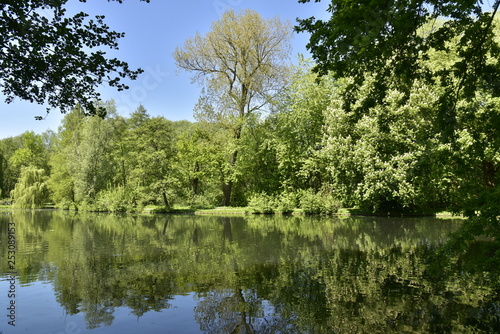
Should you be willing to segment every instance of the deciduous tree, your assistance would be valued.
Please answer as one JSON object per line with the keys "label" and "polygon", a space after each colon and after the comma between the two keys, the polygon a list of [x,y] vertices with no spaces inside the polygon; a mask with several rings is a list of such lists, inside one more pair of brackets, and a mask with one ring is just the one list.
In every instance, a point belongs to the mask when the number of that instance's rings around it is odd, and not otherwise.
{"label": "deciduous tree", "polygon": [[[0,1],[0,89],[6,97],[6,102],[12,102],[16,97],[25,100],[41,104],[46,103],[51,108],[57,108],[64,112],[71,109],[77,102],[82,103],[89,113],[95,113],[96,109],[92,101],[99,96],[95,88],[104,82],[120,90],[128,88],[121,80],[125,78],[135,79],[143,70],[131,70],[127,63],[116,58],[108,58],[102,48],[118,49],[118,41],[124,34],[111,30],[104,21],[104,16],[97,16],[93,19],[88,19],[89,15],[83,12],[68,17],[65,6],[69,0],[39,0],[35,1],[13,0],[15,1]],[[124,0],[107,0],[122,3]]]}
{"label": "deciduous tree", "polygon": [[223,179],[223,205],[230,205],[233,185],[236,181],[232,171],[238,160],[238,142],[242,135],[248,117],[263,110],[283,88],[286,82],[290,47],[291,27],[277,18],[266,20],[257,13],[250,10],[240,13],[230,10],[225,13],[220,20],[213,23],[212,28],[204,37],[199,34],[187,40],[183,46],[176,49],[173,56],[179,68],[193,73],[193,79],[204,87],[196,111],[196,119],[215,123],[231,132],[233,148],[229,160],[230,169]]}

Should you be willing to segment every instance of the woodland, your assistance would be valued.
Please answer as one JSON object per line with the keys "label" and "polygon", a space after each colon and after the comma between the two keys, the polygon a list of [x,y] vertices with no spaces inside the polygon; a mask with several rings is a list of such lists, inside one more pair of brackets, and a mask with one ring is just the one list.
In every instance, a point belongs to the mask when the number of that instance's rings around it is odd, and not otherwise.
{"label": "woodland", "polygon": [[[151,117],[142,104],[129,116],[121,115],[113,101],[100,101],[98,97],[63,91],[59,101],[50,99],[52,85],[42,94],[29,82],[19,83],[32,88],[26,99],[49,98],[56,106],[69,107],[58,131],[39,134],[31,132],[0,140],[0,195],[16,208],[40,208],[51,202],[58,208],[92,211],[137,212],[149,205],[156,205],[167,211],[178,205],[200,208],[223,206],[250,206],[256,213],[290,213],[295,207],[309,213],[332,214],[341,207],[354,208],[373,214],[412,214],[433,213],[445,210],[468,218],[463,237],[481,235],[495,239],[499,234],[500,191],[498,185],[498,171],[500,167],[500,26],[495,16],[499,1],[489,10],[469,1],[440,1],[364,2],[353,8],[348,1],[331,1],[331,20],[302,19],[295,28],[277,19],[265,19],[252,10],[225,13],[206,35],[196,35],[177,48],[173,57],[179,69],[188,72],[203,89],[194,111],[196,122],[171,121],[162,117]],[[311,33],[309,47],[313,59],[290,59],[290,39],[294,30]],[[121,66],[123,76],[136,77],[141,71],[130,71],[124,62],[110,61],[100,72],[101,77]],[[17,46],[4,42],[4,58],[22,53]],[[20,95],[9,82],[10,75],[2,78],[4,92]],[[120,36],[110,35],[98,43],[112,43]],[[112,82],[119,89],[127,89],[117,80]],[[12,27],[2,22],[4,33]],[[5,13],[15,13],[2,7]]]}

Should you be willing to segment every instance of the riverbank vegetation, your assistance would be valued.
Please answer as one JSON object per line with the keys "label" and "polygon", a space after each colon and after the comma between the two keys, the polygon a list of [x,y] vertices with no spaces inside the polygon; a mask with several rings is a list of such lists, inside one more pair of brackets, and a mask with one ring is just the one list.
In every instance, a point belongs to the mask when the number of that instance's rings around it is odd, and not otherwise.
{"label": "riverbank vegetation", "polygon": [[[176,121],[150,116],[144,105],[128,116],[121,115],[113,101],[96,101],[94,107],[104,112],[90,117],[80,104],[65,116],[58,131],[39,134],[31,132],[0,140],[0,189],[2,198],[12,199],[14,207],[35,208],[52,201],[58,208],[92,211],[138,212],[148,205],[158,205],[169,211],[174,203],[194,208],[209,208],[219,206],[248,206],[255,213],[289,213],[298,208],[308,214],[333,214],[341,207],[358,208],[364,212],[379,214],[436,212],[446,210],[469,217],[474,232],[498,236],[500,145],[500,103],[497,78],[475,77],[475,90],[462,89],[464,76],[451,70],[462,58],[462,42],[453,38],[446,41],[446,47],[430,44],[414,63],[425,75],[413,76],[410,83],[402,80],[398,71],[386,72],[382,81],[378,72],[367,69],[353,74],[330,71],[317,71],[318,63],[300,57],[295,66],[287,63],[288,38],[287,27],[276,20],[265,21],[256,12],[248,11],[242,14],[226,13],[207,36],[197,36],[176,51],[174,57],[180,68],[192,72],[204,89],[195,111],[196,122]],[[421,25],[417,33],[422,42],[432,37],[437,27],[448,27],[447,22],[434,21]],[[497,69],[500,65],[494,47],[483,52],[484,66]],[[488,43],[498,44],[498,22],[492,19]],[[209,47],[226,40],[229,53],[219,54]],[[230,39],[238,34],[247,38],[240,46]],[[448,87],[460,87],[451,101]],[[257,28],[250,33],[235,22]],[[244,77],[249,71],[256,75]]]}

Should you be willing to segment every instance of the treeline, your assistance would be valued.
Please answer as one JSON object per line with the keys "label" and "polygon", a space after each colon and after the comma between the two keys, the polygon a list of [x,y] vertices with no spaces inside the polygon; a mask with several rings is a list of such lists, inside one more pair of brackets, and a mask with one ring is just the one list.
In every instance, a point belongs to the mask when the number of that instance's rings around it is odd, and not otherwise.
{"label": "treeline", "polygon": [[[267,113],[253,114],[244,119],[238,139],[230,128],[219,121],[174,122],[161,117],[151,117],[142,105],[128,117],[120,116],[112,101],[98,105],[105,111],[105,115],[87,117],[79,106],[65,116],[58,131],[39,134],[30,132],[0,141],[0,182],[2,198],[13,201],[16,207],[35,208],[51,202],[59,207],[85,210],[136,211],[151,203],[170,209],[174,203],[196,207],[214,207],[225,203],[225,186],[232,184],[230,206],[245,206],[250,202],[257,212],[289,211],[296,206],[312,213],[333,212],[341,205],[376,213],[429,211],[446,209],[463,210],[473,201],[480,201],[482,192],[496,185],[500,139],[500,100],[479,88],[474,98],[460,100],[455,109],[454,132],[446,133],[441,132],[442,116],[435,107],[438,88],[422,83],[408,97],[398,91],[396,79],[383,105],[373,104],[372,93],[374,89],[370,80],[358,91],[350,90],[350,79],[335,80],[328,76],[318,78],[310,69],[311,63],[303,61],[293,71],[289,84]],[[428,67],[440,67],[443,55],[436,54],[435,59],[428,60]],[[234,164],[234,152],[238,153],[238,161]]]}

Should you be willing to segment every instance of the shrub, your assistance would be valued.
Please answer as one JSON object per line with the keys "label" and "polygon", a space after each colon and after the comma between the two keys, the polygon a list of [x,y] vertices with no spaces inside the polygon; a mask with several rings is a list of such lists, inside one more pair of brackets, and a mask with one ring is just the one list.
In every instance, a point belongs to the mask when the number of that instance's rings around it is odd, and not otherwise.
{"label": "shrub", "polygon": [[300,206],[303,210],[305,214],[324,214],[329,215],[337,213],[340,207],[340,202],[333,197],[330,193],[324,192],[313,193],[310,189],[309,191],[305,191],[300,194]]}
{"label": "shrub", "polygon": [[196,209],[211,209],[215,207],[215,206],[207,196],[203,195],[193,195],[188,202],[188,204],[191,208]]}
{"label": "shrub", "polygon": [[64,199],[57,203],[55,207],[59,209],[66,210],[73,210],[77,211],[78,209],[77,205],[74,202],[67,199]]}
{"label": "shrub", "polygon": [[322,213],[322,201],[321,197],[314,193],[310,191],[303,191],[300,197],[300,206],[303,210],[305,214],[318,214]]}
{"label": "shrub", "polygon": [[262,194],[257,194],[252,196],[249,201],[248,205],[252,213],[257,213],[255,214],[262,213],[267,214],[274,213],[276,207],[275,203],[275,199],[271,196],[264,193],[260,193]]}
{"label": "shrub", "polygon": [[114,189],[104,190],[99,193],[92,211],[99,211],[122,212],[129,212],[136,211],[135,207],[137,202],[135,194],[131,189],[119,187]]}
{"label": "shrub", "polygon": [[282,193],[276,201],[277,206],[276,211],[277,212],[283,214],[291,214],[296,206],[296,199],[294,194],[288,193]]}

